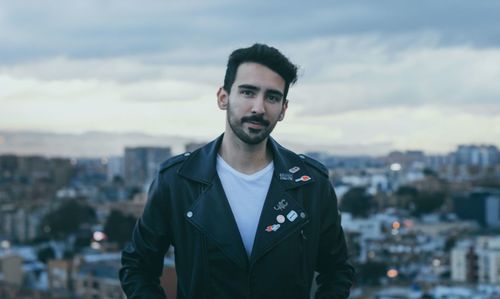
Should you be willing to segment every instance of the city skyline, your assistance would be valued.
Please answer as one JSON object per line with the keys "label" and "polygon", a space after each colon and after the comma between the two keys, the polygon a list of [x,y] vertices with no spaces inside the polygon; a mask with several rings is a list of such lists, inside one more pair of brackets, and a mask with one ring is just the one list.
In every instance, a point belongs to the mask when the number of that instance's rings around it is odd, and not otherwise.
{"label": "city skyline", "polygon": [[50,5],[30,1],[21,3],[4,3],[0,18],[0,39],[6,41],[0,48],[0,132],[32,131],[59,134],[82,134],[89,131],[112,133],[138,132],[156,136],[176,135],[184,138],[207,141],[221,133],[224,127],[224,112],[217,109],[215,93],[222,82],[227,55],[235,48],[261,42],[276,46],[301,67],[298,84],[290,89],[290,104],[284,121],[277,126],[273,134],[284,146],[317,145],[331,149],[360,150],[369,155],[396,150],[418,150],[442,154],[453,151],[460,144],[493,144],[500,147],[500,85],[500,23],[494,14],[500,7],[498,2],[451,1],[407,3],[395,1],[345,3],[334,1],[321,1],[312,6],[302,6],[293,0],[286,7],[275,1],[248,4],[219,1],[207,3],[200,1],[138,4],[127,1],[78,1],[74,2],[54,1]]}
{"label": "city skyline", "polygon": [[[42,156],[48,158],[91,158],[102,159],[125,155],[126,148],[143,147],[167,147],[171,149],[173,155],[181,154],[187,151],[194,151],[192,146],[208,143],[209,139],[197,139],[172,135],[150,135],[136,132],[110,133],[94,131],[86,132],[81,134],[37,132],[33,131],[12,132],[0,130],[0,155],[31,156]],[[459,151],[464,147],[478,147],[482,148],[491,147],[498,149],[496,145],[483,143],[471,144],[461,144],[449,151],[438,153],[425,151],[421,149],[408,149],[404,150],[379,147],[367,153],[367,147],[345,146],[327,146],[319,144],[309,144],[287,143],[286,146],[295,151],[307,154],[323,154],[340,157],[360,157],[381,158],[400,153],[421,153],[428,157],[447,157]]]}

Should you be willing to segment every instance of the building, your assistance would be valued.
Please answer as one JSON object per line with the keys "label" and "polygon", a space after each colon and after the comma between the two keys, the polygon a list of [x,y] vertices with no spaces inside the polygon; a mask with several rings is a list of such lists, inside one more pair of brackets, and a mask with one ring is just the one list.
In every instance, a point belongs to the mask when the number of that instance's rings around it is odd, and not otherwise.
{"label": "building", "polygon": [[55,158],[50,159],[40,156],[24,156],[4,155],[0,157],[0,202],[24,201],[39,200],[49,200],[56,190],[68,184],[73,175],[74,169],[69,159]]}
{"label": "building", "polygon": [[172,156],[171,155],[171,147],[128,147],[125,149],[124,168],[125,181],[127,185],[145,187],[152,181],[160,163]]}
{"label": "building", "polygon": [[359,233],[363,239],[367,239],[380,240],[384,238],[384,233],[382,230],[383,224],[382,220],[374,217],[366,219],[364,218],[353,218],[350,213],[342,213],[342,227],[345,232],[355,233]]}
{"label": "building", "polygon": [[[93,254],[81,256],[79,263],[75,281],[76,293],[80,298],[88,299],[101,298],[121,298],[126,299],[125,295],[122,290],[118,276],[118,272],[121,266],[120,259],[120,254],[110,253],[105,254]],[[173,259],[169,256],[164,259],[164,267],[162,275],[160,278],[160,285],[164,290],[167,298],[176,298],[177,279]]]}
{"label": "building", "polygon": [[492,189],[477,188],[470,193],[463,195],[453,197],[453,203],[455,212],[459,218],[466,220],[474,220],[484,227],[496,228],[500,227],[500,191]]}
{"label": "building", "polygon": [[459,165],[464,165],[484,167],[488,167],[496,165],[499,161],[499,153],[497,147],[493,145],[459,145],[454,155],[455,159],[455,163]]}
{"label": "building", "polygon": [[392,164],[398,164],[406,168],[410,167],[416,164],[422,164],[425,160],[425,155],[423,151],[413,150],[411,151],[407,151],[403,152],[397,151],[390,152],[385,159],[387,164],[391,165]]}
{"label": "building", "polygon": [[32,241],[41,235],[41,223],[48,207],[43,205],[24,203],[11,203],[9,204],[3,204],[0,208],[0,234],[5,236],[14,241],[22,243]]}
{"label": "building", "polygon": [[118,278],[118,273],[120,266],[119,261],[102,261],[104,262],[87,263],[80,266],[77,276],[76,283],[76,293],[83,298],[93,299],[96,298],[106,298],[115,299],[126,298],[121,288],[120,282]]}
{"label": "building", "polygon": [[477,273],[478,269],[477,262],[477,255],[475,251],[473,246],[468,247],[464,245],[462,245],[451,250],[451,279],[458,282],[477,283],[478,279],[478,275]]}
{"label": "building", "polygon": [[459,243],[452,249],[451,256],[451,279],[458,282],[489,284],[500,285],[500,237],[479,236],[474,240],[466,240]]}
{"label": "building", "polygon": [[476,245],[477,254],[478,258],[478,278],[480,283],[500,284],[500,237],[481,236],[477,238]]}
{"label": "building", "polygon": [[48,286],[49,289],[52,294],[68,294],[72,291],[73,287],[73,261],[69,259],[65,260],[49,260],[47,264]]}
{"label": "building", "polygon": [[90,299],[99,298],[108,298],[112,299],[117,298],[126,298],[121,288],[118,276],[118,272],[121,266],[119,253],[92,253],[88,254],[85,254],[74,260],[75,271],[74,278],[75,293],[79,296],[78,298]]}
{"label": "building", "polygon": [[124,176],[124,158],[122,157],[109,157],[107,160],[107,179],[110,183],[111,182],[116,178],[118,177],[123,178]]}
{"label": "building", "polygon": [[21,256],[15,254],[3,253],[0,252],[0,281],[4,282],[10,285],[21,286],[23,282],[23,273],[22,269],[23,259]]}
{"label": "building", "polygon": [[368,260],[369,252],[369,244],[371,240],[379,240],[383,239],[382,224],[380,220],[373,218],[366,219],[364,218],[353,218],[351,214],[347,213],[342,213],[342,225],[348,241],[348,244],[357,244],[357,246],[350,245],[350,254],[355,255],[360,262],[364,263]]}
{"label": "building", "polygon": [[[35,292],[43,292],[47,290],[45,265],[37,260],[35,248],[30,246],[11,246],[11,244],[4,244],[4,242],[10,243],[7,240],[1,243],[0,254],[0,284],[16,287],[21,290],[27,290]],[[15,296],[10,298],[22,298],[18,295]],[[40,298],[38,297],[32,296],[31,298]]]}
{"label": "building", "polygon": [[0,177],[12,177],[17,170],[18,166],[18,157],[15,155],[0,155]]}

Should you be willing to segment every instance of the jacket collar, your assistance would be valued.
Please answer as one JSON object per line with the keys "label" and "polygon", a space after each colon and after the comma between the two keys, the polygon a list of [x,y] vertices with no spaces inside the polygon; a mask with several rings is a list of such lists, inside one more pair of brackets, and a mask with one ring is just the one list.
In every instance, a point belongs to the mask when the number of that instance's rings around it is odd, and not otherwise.
{"label": "jacket collar", "polygon": [[[269,136],[267,145],[273,153],[274,173],[281,183],[281,186],[286,190],[298,187],[302,185],[314,181],[306,169],[304,162],[304,156],[298,155],[286,149],[279,144],[271,137]],[[216,175],[216,158],[223,138],[223,134],[216,139],[203,147],[199,150],[194,152],[188,157],[179,170],[179,174],[185,178],[209,185],[212,183]]]}

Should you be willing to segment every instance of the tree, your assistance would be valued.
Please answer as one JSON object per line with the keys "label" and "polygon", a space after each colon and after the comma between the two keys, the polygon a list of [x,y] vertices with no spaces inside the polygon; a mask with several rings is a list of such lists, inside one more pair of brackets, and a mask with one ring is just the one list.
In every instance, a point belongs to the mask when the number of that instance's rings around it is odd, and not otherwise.
{"label": "tree", "polygon": [[367,217],[370,210],[372,206],[372,196],[367,193],[365,187],[354,187],[347,191],[342,198],[340,206],[340,210],[344,212],[349,212],[355,217]]}
{"label": "tree", "polygon": [[415,196],[418,194],[418,190],[414,187],[410,186],[400,186],[396,192],[396,194],[399,196]]}
{"label": "tree", "polygon": [[95,222],[96,218],[95,210],[91,206],[76,200],[69,200],[60,205],[57,209],[52,211],[45,216],[42,222],[42,230],[51,238],[59,239],[64,238],[75,232],[80,228],[86,224],[89,225]]}
{"label": "tree", "polygon": [[37,251],[37,259],[42,262],[46,264],[48,261],[55,258],[55,253],[52,247],[50,246],[46,246]]}
{"label": "tree", "polygon": [[397,198],[397,205],[399,208],[406,209],[411,209],[412,204],[415,200],[415,199],[418,195],[418,191],[415,187],[409,186],[400,186],[396,192],[395,194]]}
{"label": "tree", "polygon": [[438,174],[432,169],[427,167],[423,169],[423,174],[427,177],[431,177],[438,178]]}
{"label": "tree", "polygon": [[445,200],[446,194],[444,191],[433,191],[425,190],[423,191],[411,186],[402,186],[396,191],[396,195],[398,199],[398,206],[402,208],[409,209],[414,215],[418,216],[422,214],[433,212],[442,206]]}
{"label": "tree", "polygon": [[414,214],[418,216],[419,215],[432,212],[440,208],[443,204],[445,200],[445,194],[442,192],[419,192],[419,194],[415,197],[413,202],[414,206]]}
{"label": "tree", "polygon": [[104,228],[104,232],[107,236],[109,241],[117,243],[121,248],[130,239],[134,226],[135,226],[136,218],[130,215],[126,215],[121,212],[117,210],[112,210],[107,219]]}

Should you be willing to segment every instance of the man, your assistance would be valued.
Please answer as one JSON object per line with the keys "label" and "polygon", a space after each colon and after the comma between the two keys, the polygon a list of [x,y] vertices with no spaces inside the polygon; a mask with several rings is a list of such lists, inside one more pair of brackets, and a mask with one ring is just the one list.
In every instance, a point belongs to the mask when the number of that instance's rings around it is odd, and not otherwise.
{"label": "man", "polygon": [[178,283],[177,298],[309,298],[314,272],[318,272],[316,298],[348,298],[353,276],[353,269],[347,261],[347,250],[338,212],[336,196],[329,182],[327,170],[320,163],[302,155],[297,155],[279,145],[269,135],[277,123],[283,119],[288,106],[287,94],[290,85],[296,82],[297,68],[275,48],[256,43],[252,47],[235,50],[229,58],[223,87],[217,92],[217,103],[220,109],[226,110],[226,126],[224,134],[199,150],[172,158],[163,163],[149,191],[148,202],[134,230],[131,243],[123,250],[120,277],[124,289],[129,298],[165,298],[158,279],[162,272],[164,255],[171,244],[175,250],[175,261]]}

